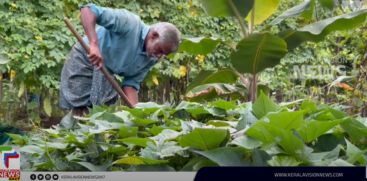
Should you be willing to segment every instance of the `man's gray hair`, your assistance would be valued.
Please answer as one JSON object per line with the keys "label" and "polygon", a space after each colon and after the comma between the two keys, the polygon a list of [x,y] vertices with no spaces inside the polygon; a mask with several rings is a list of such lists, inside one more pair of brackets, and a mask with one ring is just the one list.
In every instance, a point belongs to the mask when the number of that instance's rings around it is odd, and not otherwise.
{"label": "man's gray hair", "polygon": [[150,29],[158,33],[159,37],[159,41],[165,44],[170,44],[172,48],[171,51],[174,52],[178,49],[179,44],[181,40],[181,37],[180,32],[176,27],[176,26],[170,23],[166,22],[161,22],[154,24],[153,24]]}

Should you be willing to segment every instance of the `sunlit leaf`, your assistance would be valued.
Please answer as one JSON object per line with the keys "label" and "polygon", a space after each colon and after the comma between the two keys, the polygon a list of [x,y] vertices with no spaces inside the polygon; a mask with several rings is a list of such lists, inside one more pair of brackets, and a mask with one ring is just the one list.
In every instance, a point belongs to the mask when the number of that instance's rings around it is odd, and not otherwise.
{"label": "sunlit leaf", "polygon": [[[287,43],[288,47],[287,47],[289,51],[292,50],[298,46],[303,42],[307,41],[311,41],[316,42],[324,39],[325,36],[334,31],[348,30],[356,27],[360,25],[365,22],[367,13],[367,9],[363,9],[347,14],[345,14],[322,20],[308,25],[298,30],[286,30],[279,33],[279,36],[283,38]],[[348,26],[344,25],[348,24]]]}
{"label": "sunlit leaf", "polygon": [[200,128],[196,128],[190,133],[181,137],[179,141],[180,145],[184,147],[188,146],[197,149],[204,150],[208,150],[219,147],[225,140],[226,139],[228,135],[228,131],[224,129],[220,129]]}
{"label": "sunlit leaf", "polygon": [[43,106],[45,113],[49,116],[51,116],[52,110],[51,102],[49,98],[47,97],[46,97],[43,102]]}
{"label": "sunlit leaf", "polygon": [[[278,7],[280,0],[264,0],[258,1],[260,0],[255,0],[255,6],[254,4],[255,10],[254,24],[256,25],[260,24],[268,18],[275,12]],[[249,13],[246,18],[247,22],[250,22],[251,20],[253,8]]]}
{"label": "sunlit leaf", "polygon": [[200,54],[205,55],[212,52],[217,46],[220,42],[221,41],[215,38],[199,37],[195,37],[197,38],[187,38],[183,39],[182,43],[180,44],[178,52],[186,52],[195,55]]}
{"label": "sunlit leaf", "polygon": [[324,121],[312,120],[309,121],[305,123],[302,127],[298,128],[298,130],[301,136],[304,140],[304,141],[308,143],[312,141],[323,134],[327,133],[326,132],[342,122],[343,120]]}
{"label": "sunlit leaf", "polygon": [[252,109],[254,114],[257,118],[261,118],[270,112],[274,112],[278,110],[278,106],[268,97],[263,93],[262,92],[258,98],[252,106]]}

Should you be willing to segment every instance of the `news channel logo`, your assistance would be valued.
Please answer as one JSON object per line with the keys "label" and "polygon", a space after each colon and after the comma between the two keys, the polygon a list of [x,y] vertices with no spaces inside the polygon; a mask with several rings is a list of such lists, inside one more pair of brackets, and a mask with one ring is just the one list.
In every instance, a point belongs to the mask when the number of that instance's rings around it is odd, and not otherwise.
{"label": "news channel logo", "polygon": [[0,181],[6,181],[10,180],[14,181],[16,180],[20,180],[20,157],[19,148],[15,146],[5,146],[1,145],[0,148]]}

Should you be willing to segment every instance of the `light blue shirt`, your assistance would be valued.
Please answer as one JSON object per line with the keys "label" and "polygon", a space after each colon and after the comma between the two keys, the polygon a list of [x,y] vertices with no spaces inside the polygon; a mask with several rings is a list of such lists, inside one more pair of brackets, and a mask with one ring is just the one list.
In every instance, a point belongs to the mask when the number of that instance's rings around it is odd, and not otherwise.
{"label": "light blue shirt", "polygon": [[[99,46],[104,62],[106,68],[113,73],[124,77],[124,81],[122,82],[122,86],[130,86],[139,91],[140,85],[144,78],[151,68],[156,62],[154,59],[150,59],[143,50],[144,46],[144,41],[149,31],[149,26],[145,25],[138,16],[124,9],[115,9],[100,7],[94,4],[86,5],[96,16],[96,22],[99,26],[95,29],[98,37]],[[85,35],[84,40],[88,45],[89,43],[88,39]]]}

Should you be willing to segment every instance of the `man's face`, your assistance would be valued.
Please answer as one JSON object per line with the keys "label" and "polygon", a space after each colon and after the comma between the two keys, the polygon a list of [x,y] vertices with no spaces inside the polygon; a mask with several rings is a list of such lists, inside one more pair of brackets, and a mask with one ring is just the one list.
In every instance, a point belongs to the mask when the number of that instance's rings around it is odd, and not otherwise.
{"label": "man's face", "polygon": [[146,48],[146,50],[149,57],[154,58],[160,59],[161,57],[170,54],[168,53],[172,53],[171,50],[171,45],[168,45],[170,44],[160,42],[158,38],[153,37],[149,39]]}

